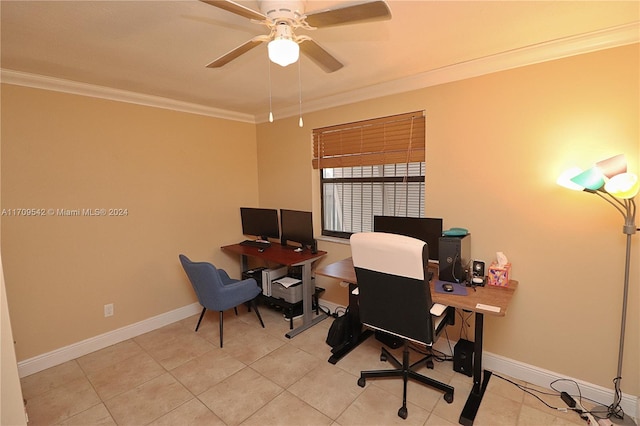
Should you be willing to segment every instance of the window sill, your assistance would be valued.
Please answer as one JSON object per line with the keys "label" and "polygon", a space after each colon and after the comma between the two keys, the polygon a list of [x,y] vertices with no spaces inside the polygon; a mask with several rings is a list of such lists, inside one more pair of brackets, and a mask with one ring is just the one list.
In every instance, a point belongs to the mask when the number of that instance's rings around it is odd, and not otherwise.
{"label": "window sill", "polygon": [[339,244],[349,245],[349,241],[350,240],[341,238],[326,236],[320,236],[316,238],[317,240],[322,241]]}

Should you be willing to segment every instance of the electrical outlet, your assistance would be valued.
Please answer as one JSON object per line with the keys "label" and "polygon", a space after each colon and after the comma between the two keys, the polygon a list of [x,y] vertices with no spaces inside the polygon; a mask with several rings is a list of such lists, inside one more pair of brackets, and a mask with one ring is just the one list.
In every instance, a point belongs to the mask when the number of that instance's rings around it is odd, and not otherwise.
{"label": "electrical outlet", "polygon": [[105,304],[104,307],[104,317],[108,317],[113,316],[114,312],[114,306],[111,302],[110,304]]}

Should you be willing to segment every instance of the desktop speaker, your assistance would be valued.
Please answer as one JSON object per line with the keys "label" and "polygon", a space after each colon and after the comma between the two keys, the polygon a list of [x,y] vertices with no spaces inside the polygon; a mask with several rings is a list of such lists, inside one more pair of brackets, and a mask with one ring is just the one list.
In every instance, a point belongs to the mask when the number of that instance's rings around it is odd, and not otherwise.
{"label": "desktop speaker", "polygon": [[484,277],[485,275],[485,264],[483,261],[475,260],[474,259],[472,268],[474,277]]}
{"label": "desktop speaker", "polygon": [[470,341],[463,339],[459,339],[454,348],[454,352],[453,367],[454,371],[464,374],[471,377],[473,373],[473,363],[474,343]]}
{"label": "desktop speaker", "polygon": [[457,283],[462,283],[466,281],[468,277],[466,276],[465,269],[468,265],[470,261],[470,234],[461,237],[451,236],[443,236],[439,238],[439,280]]}

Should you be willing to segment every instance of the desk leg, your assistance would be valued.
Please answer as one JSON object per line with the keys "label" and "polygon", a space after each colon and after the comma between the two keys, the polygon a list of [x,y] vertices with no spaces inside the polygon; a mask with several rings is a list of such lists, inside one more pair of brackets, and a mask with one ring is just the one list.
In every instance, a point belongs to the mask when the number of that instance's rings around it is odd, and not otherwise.
{"label": "desk leg", "polygon": [[484,316],[481,312],[476,312],[475,323],[474,365],[473,378],[473,386],[459,419],[460,425],[472,426],[475,418],[492,373],[490,371],[482,370],[483,325]]}
{"label": "desk leg", "polygon": [[313,310],[312,306],[313,300],[313,296],[315,292],[315,286],[311,278],[311,262],[307,262],[302,265],[303,304],[303,324],[300,326],[292,330],[285,335],[287,338],[291,338],[320,322],[328,317],[324,313],[313,319]]}

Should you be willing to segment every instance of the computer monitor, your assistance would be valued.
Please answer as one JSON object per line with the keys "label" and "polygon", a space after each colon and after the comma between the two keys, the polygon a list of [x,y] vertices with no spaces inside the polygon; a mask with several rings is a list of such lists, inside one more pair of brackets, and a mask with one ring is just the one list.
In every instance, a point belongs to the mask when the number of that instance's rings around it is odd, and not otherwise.
{"label": "computer monitor", "polygon": [[280,235],[279,230],[278,213],[276,209],[254,208],[242,207],[240,208],[242,227],[242,231],[244,235],[254,236],[264,240],[268,240],[268,238],[279,238]]}
{"label": "computer monitor", "polygon": [[286,246],[288,242],[294,242],[299,244],[302,246],[311,246],[314,251],[315,243],[313,233],[312,212],[281,209],[280,211],[281,225],[282,230],[281,235],[281,244]]}
{"label": "computer monitor", "polygon": [[384,216],[374,216],[374,231],[398,234],[408,236],[422,240],[428,244],[429,252],[429,260],[439,261],[439,239],[442,235],[443,229],[443,218],[422,218],[406,217]]}

